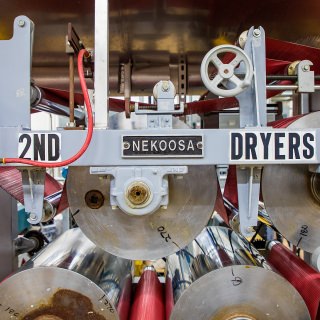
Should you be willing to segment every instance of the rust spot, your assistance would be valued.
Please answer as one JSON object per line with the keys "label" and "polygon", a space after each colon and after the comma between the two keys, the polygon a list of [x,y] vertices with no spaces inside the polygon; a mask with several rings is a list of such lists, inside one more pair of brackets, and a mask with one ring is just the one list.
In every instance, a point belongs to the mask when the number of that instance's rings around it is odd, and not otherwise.
{"label": "rust spot", "polygon": [[106,320],[104,317],[96,313],[93,309],[93,305],[89,298],[79,293],[69,290],[65,289],[61,289],[55,293],[47,305],[43,305],[24,316],[21,320],[69,320],[73,319],[82,320]]}

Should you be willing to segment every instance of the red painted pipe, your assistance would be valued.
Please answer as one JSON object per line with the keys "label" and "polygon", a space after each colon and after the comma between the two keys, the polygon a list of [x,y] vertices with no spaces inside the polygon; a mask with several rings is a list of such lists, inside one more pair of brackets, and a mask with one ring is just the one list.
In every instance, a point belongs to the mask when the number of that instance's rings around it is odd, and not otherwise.
{"label": "red painted pipe", "polygon": [[165,305],[164,301],[163,288],[153,267],[147,267],[144,271],[138,284],[135,295],[133,304],[132,306],[130,320],[165,320]]}
{"label": "red painted pipe", "polygon": [[320,274],[280,243],[276,241],[272,241],[269,245],[270,252],[267,260],[275,270],[281,274],[285,278],[294,286],[303,298],[309,310],[312,320],[320,320]]}

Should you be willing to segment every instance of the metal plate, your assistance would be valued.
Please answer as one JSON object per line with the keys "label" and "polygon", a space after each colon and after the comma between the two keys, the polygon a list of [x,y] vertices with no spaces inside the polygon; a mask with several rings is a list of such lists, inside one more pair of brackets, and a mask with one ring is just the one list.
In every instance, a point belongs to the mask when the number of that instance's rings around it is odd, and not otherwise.
{"label": "metal plate", "polygon": [[23,319],[23,317],[38,308],[42,308],[51,301],[55,293],[62,289],[71,290],[82,295],[85,300],[92,304],[93,311],[101,316],[96,319],[119,320],[117,313],[112,308],[112,311],[106,307],[104,307],[106,299],[102,299],[105,295],[104,291],[91,281],[83,276],[72,271],[54,267],[39,267],[20,272],[0,284],[0,317],[2,320]]}
{"label": "metal plate", "polygon": [[[189,172],[180,179],[169,175],[169,204],[167,209],[160,209],[152,214],[141,216],[131,216],[118,209],[112,209],[110,205],[110,179],[96,175],[91,175],[88,167],[69,167],[68,182],[67,183],[69,204],[75,220],[78,225],[89,239],[105,250],[117,256],[138,260],[150,260],[163,257],[179,250],[192,241],[207,223],[213,211],[216,196],[217,184],[215,166],[188,166]],[[91,190],[99,190],[105,198],[103,206],[98,209],[91,209],[86,205],[85,198],[86,193]]]}
{"label": "metal plate", "polygon": [[169,157],[203,157],[203,136],[201,135],[188,136],[178,135],[150,135],[144,136],[126,135],[122,137],[122,157],[153,157],[151,158],[159,157]]}
{"label": "metal plate", "polygon": [[[217,189],[216,171],[214,166],[188,166],[188,173],[180,177],[169,176],[169,204],[167,209],[159,209],[154,213],[143,216],[131,216],[118,209],[112,209],[110,205],[110,179],[105,176],[91,175],[89,167],[70,167],[67,184],[68,198],[71,210],[78,225],[89,239],[105,250],[117,256],[131,259],[148,260],[163,257],[179,250],[189,243],[199,234],[210,218],[214,207]],[[111,117],[110,123],[113,128],[128,129],[138,129],[146,126],[146,117],[142,116],[134,117],[130,120],[125,119],[124,113]],[[86,205],[85,198],[86,193],[91,190],[97,190],[101,192],[104,198],[104,204],[98,209],[91,209]],[[174,128],[187,127],[184,123],[174,118]]]}
{"label": "metal plate", "polygon": [[[262,191],[265,204],[268,213],[275,227],[294,245],[300,247],[306,251],[313,252],[316,248],[320,246],[320,204],[315,199],[311,191],[311,173],[309,172],[308,165],[274,165],[270,166],[265,166],[263,170],[262,183]],[[293,129],[312,128],[318,128],[320,123],[320,112],[317,112],[301,117],[287,128]]]}
{"label": "metal plate", "polygon": [[[306,320],[310,318],[307,308],[303,300],[297,291],[284,279],[273,271],[253,266],[239,266],[227,267],[210,272],[193,283],[182,295],[176,304],[169,320],[201,319],[202,320],[228,320],[232,319],[267,320],[292,319]],[[240,284],[233,281],[235,275],[241,280]]]}

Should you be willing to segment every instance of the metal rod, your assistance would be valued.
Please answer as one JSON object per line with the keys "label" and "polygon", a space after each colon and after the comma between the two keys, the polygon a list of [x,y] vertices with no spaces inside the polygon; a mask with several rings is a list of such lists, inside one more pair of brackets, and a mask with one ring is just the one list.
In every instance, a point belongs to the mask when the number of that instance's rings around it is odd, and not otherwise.
{"label": "metal rod", "polygon": [[[293,91],[298,90],[298,85],[268,85],[266,86],[267,90],[273,90],[282,91],[291,90]],[[315,90],[320,90],[320,85],[316,85],[314,86]]]}
{"label": "metal rod", "polygon": [[[268,80],[290,80],[295,81],[293,80],[298,80],[298,76],[294,75],[267,75],[266,78]],[[320,76],[319,75],[314,77],[315,79],[316,80],[320,80]]]}
{"label": "metal rod", "polygon": [[69,101],[70,117],[69,117],[71,126],[74,122],[74,54],[72,53],[73,54],[69,54]]}

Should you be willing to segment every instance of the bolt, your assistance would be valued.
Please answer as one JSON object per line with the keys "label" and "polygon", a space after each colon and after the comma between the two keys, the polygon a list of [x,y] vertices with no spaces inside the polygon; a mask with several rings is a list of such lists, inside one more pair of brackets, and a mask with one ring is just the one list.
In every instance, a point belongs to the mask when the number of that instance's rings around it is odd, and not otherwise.
{"label": "bolt", "polygon": [[202,142],[198,142],[197,145],[196,145],[198,149],[202,149],[203,147],[203,143]]}
{"label": "bolt", "polygon": [[128,142],[124,142],[123,144],[123,148],[126,150],[128,150],[130,147],[130,143]]}
{"label": "bolt", "polygon": [[303,71],[305,72],[310,71],[310,66],[308,65],[304,65],[302,68]]}
{"label": "bolt", "polygon": [[85,201],[88,207],[92,209],[98,209],[103,206],[104,202],[104,197],[102,193],[100,191],[96,190],[90,190],[92,191],[88,191],[85,196]]}
{"label": "bolt", "polygon": [[261,35],[261,31],[258,29],[254,29],[253,32],[253,36],[256,37],[260,37]]}
{"label": "bolt", "polygon": [[169,91],[170,86],[168,81],[163,81],[162,84],[162,91],[167,92]]}
{"label": "bolt", "polygon": [[30,220],[36,220],[37,219],[37,215],[34,213],[30,213],[30,217],[29,215]]}
{"label": "bolt", "polygon": [[24,27],[25,25],[25,21],[23,20],[19,20],[18,23],[19,27]]}

